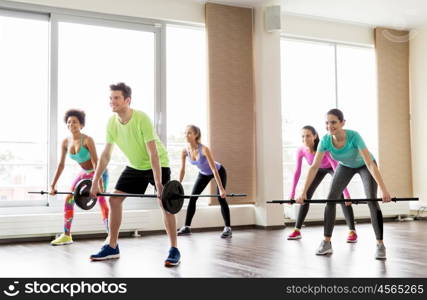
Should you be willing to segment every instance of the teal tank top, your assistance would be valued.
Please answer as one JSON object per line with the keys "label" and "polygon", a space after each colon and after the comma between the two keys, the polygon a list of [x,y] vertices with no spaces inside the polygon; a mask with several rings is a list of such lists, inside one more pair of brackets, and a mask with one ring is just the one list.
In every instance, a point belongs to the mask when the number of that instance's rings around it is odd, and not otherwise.
{"label": "teal tank top", "polygon": [[83,145],[83,135],[80,140],[80,147],[79,152],[78,152],[75,154],[69,153],[69,157],[74,160],[78,163],[83,163],[89,160],[90,160],[90,154],[89,150],[85,147]]}

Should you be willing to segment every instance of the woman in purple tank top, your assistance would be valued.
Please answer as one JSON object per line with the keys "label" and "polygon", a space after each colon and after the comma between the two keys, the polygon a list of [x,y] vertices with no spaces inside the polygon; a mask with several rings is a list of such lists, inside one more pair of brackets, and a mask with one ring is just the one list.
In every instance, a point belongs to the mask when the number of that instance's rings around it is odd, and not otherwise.
{"label": "woman in purple tank top", "polygon": [[[185,135],[187,143],[187,147],[183,149],[181,157],[182,162],[179,176],[179,180],[181,183],[185,175],[185,171],[186,161],[195,166],[199,169],[199,173],[195,183],[191,194],[197,195],[202,193],[211,180],[214,178],[217,184],[217,193],[221,196],[217,197],[221,207],[221,212],[224,219],[225,226],[221,236],[223,238],[230,238],[232,234],[230,226],[230,216],[229,207],[225,198],[226,197],[226,193],[225,189],[227,177],[225,168],[219,163],[215,161],[209,148],[201,143],[201,133],[199,127],[190,124],[186,129]],[[191,197],[188,204],[185,225],[178,230],[178,235],[186,235],[191,233],[191,222],[196,210],[196,202],[199,197]]]}

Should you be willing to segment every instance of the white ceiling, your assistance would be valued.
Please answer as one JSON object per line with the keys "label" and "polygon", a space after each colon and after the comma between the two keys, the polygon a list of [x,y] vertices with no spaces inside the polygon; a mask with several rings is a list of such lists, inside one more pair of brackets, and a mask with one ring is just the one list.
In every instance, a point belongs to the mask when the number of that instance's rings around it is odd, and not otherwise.
{"label": "white ceiling", "polygon": [[[350,23],[362,24],[370,26],[385,26],[400,29],[411,29],[427,25],[427,0],[278,0],[277,2],[281,3],[283,14],[297,15],[317,18],[333,20]],[[269,0],[211,0],[214,2],[240,6],[247,6],[251,7],[267,5],[273,1]],[[204,0],[195,0],[197,1],[208,2]]]}

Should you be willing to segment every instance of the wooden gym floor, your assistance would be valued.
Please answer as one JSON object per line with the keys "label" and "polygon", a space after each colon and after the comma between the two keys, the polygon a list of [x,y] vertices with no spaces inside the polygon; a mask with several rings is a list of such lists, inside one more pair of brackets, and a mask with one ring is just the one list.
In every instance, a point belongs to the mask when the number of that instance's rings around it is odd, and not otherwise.
{"label": "wooden gym floor", "polygon": [[345,243],[347,229],[345,225],[336,225],[333,238],[334,254],[325,258],[314,254],[322,238],[323,226],[308,226],[302,229],[303,238],[298,241],[289,241],[285,239],[293,227],[288,227],[284,230],[237,229],[233,231],[233,238],[228,240],[221,239],[217,231],[194,233],[190,236],[178,237],[182,258],[181,265],[176,268],[164,268],[163,263],[168,251],[168,243],[166,235],[149,235],[136,238],[120,238],[121,259],[102,262],[89,262],[89,255],[98,251],[102,244],[103,239],[79,239],[73,245],[53,247],[46,242],[16,243],[0,245],[0,277],[427,277],[427,221],[408,221],[406,222],[386,222],[384,226],[388,260],[384,261],[374,260],[375,240],[371,223],[357,224],[359,240],[356,244]]}

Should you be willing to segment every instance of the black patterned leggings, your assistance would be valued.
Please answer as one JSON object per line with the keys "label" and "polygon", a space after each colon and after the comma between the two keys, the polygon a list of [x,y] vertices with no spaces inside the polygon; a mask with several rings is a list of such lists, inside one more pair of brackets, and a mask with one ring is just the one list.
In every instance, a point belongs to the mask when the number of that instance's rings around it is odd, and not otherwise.
{"label": "black patterned leggings", "polygon": [[[193,187],[192,194],[201,194],[206,187],[209,183],[214,177],[214,175],[204,175],[200,173],[199,174]],[[185,225],[187,226],[191,226],[192,219],[195,213],[196,209],[196,202],[199,197],[191,197],[188,204]],[[217,197],[221,207],[221,212],[226,226],[230,226],[230,214],[229,207],[225,198]],[[226,185],[227,177],[225,168],[222,165],[218,171],[223,186],[225,189]],[[217,187],[217,192],[219,195],[219,190]]]}

